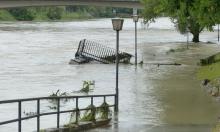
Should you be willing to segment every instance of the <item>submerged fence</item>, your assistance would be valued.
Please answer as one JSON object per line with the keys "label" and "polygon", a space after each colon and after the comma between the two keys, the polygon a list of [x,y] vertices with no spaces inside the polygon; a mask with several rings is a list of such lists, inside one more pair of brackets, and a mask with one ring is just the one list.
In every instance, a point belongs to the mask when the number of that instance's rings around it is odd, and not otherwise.
{"label": "submerged fence", "polygon": [[[0,101],[0,105],[2,104],[17,103],[18,107],[17,111],[18,113],[18,118],[16,119],[8,120],[1,122],[0,121],[0,125],[4,125],[6,124],[18,122],[18,132],[22,132],[22,121],[34,118],[38,119],[37,120],[37,125],[36,123],[37,128],[37,132],[40,132],[40,117],[48,115],[56,115],[57,117],[57,122],[56,127],[59,128],[60,126],[60,114],[63,113],[68,113],[75,112],[75,119],[77,125],[79,121],[80,110],[81,111],[91,110],[92,109],[87,107],[83,108],[79,108],[79,100],[82,99],[89,98],[90,100],[90,104],[93,105],[93,102],[94,98],[103,98],[103,101],[106,102],[106,98],[109,97],[114,97],[114,103],[116,95],[114,94],[107,94],[105,95],[95,95],[77,96],[70,96],[52,97],[48,97],[30,98],[22,99],[8,100]],[[24,117],[22,117],[22,103],[24,102],[28,102],[31,101],[35,101],[37,104],[36,110],[36,114],[30,116]],[[56,109],[57,107],[56,112],[49,112],[41,113],[41,105],[40,105],[42,100],[56,100],[57,104]],[[74,99],[75,101],[75,109],[61,111],[60,108],[62,99]],[[107,106],[110,107],[115,107],[115,102],[114,104]],[[100,107],[95,107],[98,108]]]}

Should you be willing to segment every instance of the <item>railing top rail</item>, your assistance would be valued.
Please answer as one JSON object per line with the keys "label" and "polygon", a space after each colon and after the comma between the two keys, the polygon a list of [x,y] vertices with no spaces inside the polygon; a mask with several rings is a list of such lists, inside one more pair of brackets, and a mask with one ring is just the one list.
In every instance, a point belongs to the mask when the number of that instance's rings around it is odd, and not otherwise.
{"label": "railing top rail", "polygon": [[103,96],[107,97],[111,96],[115,96],[115,94],[106,94],[102,95],[86,95],[72,96],[56,96],[52,97],[54,96],[46,97],[41,97],[31,98],[19,99],[5,100],[0,101],[0,104],[11,103],[21,102],[28,101],[40,100],[53,99],[59,99],[74,98],[83,98],[98,97],[105,97]]}

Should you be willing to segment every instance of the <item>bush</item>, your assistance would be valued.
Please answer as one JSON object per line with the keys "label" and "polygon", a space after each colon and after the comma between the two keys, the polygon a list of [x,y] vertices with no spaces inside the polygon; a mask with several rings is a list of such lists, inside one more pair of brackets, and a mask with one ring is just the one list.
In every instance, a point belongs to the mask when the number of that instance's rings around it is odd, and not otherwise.
{"label": "bush", "polygon": [[16,19],[6,10],[0,10],[0,20],[5,21],[13,21]]}
{"label": "bush", "polygon": [[51,7],[48,9],[47,16],[48,18],[52,20],[60,20],[62,17],[62,15],[64,11],[64,9],[60,7]]}
{"label": "bush", "polygon": [[36,15],[36,11],[32,8],[12,8],[14,9],[10,9],[8,10],[13,17],[17,20],[22,21],[32,21],[35,17]]}

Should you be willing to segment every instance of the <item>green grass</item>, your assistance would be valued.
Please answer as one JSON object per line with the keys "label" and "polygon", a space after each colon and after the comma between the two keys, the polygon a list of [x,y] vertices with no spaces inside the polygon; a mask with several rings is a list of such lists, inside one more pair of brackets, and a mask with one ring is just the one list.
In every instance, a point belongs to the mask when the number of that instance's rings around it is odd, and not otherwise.
{"label": "green grass", "polygon": [[215,79],[220,78],[220,52],[216,54],[215,54],[204,59],[202,59],[200,60],[201,68],[199,68],[197,75],[198,79],[202,80],[207,79],[211,80],[211,82],[214,82]]}
{"label": "green grass", "polygon": [[212,130],[212,132],[220,132],[220,123],[218,123]]}
{"label": "green grass", "polygon": [[217,78],[220,78],[220,62],[216,62],[218,63],[214,63],[206,66],[202,66],[198,71],[197,75],[198,79],[202,80],[205,79],[213,80]]}
{"label": "green grass", "polygon": [[6,10],[0,10],[0,21],[15,21],[15,18]]}

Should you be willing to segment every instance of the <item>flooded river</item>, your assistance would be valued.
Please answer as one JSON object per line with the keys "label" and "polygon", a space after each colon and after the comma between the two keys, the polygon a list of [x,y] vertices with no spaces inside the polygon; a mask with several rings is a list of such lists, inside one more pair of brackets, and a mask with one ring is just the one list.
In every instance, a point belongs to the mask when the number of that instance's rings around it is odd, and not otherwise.
{"label": "flooded river", "polygon": [[[206,93],[204,89],[200,88],[200,84],[195,75],[198,59],[220,50],[219,46],[215,44],[211,45],[197,45],[191,46],[189,51],[166,54],[169,49],[181,46],[185,46],[186,36],[179,34],[174,28],[173,24],[166,18],[159,18],[156,23],[150,25],[148,29],[142,28],[140,23],[138,26],[138,61],[142,60],[146,63],[165,62],[176,62],[184,65],[178,66],[161,66],[145,64],[138,66],[136,69],[134,65],[120,65],[119,85],[120,97],[119,114],[117,120],[113,120],[112,126],[91,130],[92,131],[123,131],[171,132],[209,132],[216,123],[220,114],[220,105],[216,100]],[[98,19],[98,20],[67,22],[0,22],[0,29],[0,100],[43,96],[47,96],[59,89],[64,92],[69,92],[76,91],[81,89],[83,80],[96,80],[96,85],[94,90],[91,94],[110,94],[115,92],[115,65],[94,64],[76,65],[68,65],[69,60],[73,58],[78,46],[79,41],[84,38],[103,43],[110,47],[115,47],[115,32],[112,30],[111,19]],[[123,31],[120,32],[120,50],[134,54],[134,25],[131,19],[126,19],[124,24]],[[0,121],[17,118],[17,106],[0,105]],[[50,116],[46,118],[42,118],[42,128],[47,128],[54,127],[56,123],[56,117]],[[28,132],[35,130],[36,120],[23,121],[23,131]],[[205,32],[201,34],[201,41],[216,41],[217,34],[213,32]],[[0,132],[13,132],[17,131],[17,123],[0,126]],[[64,118],[62,123],[67,122],[68,118]]]}

